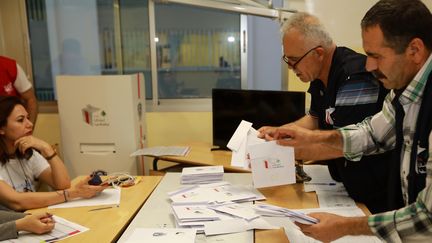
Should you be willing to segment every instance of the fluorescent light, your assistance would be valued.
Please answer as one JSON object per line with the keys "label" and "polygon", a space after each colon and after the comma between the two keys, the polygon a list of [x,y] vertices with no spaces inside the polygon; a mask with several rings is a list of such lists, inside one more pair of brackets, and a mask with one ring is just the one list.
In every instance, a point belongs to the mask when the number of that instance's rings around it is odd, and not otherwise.
{"label": "fluorescent light", "polygon": [[230,36],[227,38],[228,42],[234,42],[235,41],[235,37],[231,36]]}
{"label": "fluorescent light", "polygon": [[159,38],[157,37],[155,37],[154,40],[156,43],[159,42]]}

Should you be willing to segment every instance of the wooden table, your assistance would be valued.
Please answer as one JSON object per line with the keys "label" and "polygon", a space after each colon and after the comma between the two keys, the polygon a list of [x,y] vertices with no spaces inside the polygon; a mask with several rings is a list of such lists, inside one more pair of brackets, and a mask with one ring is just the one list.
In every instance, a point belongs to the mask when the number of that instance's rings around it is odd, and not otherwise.
{"label": "wooden table", "polygon": [[[102,206],[50,209],[44,208],[32,210],[28,212],[48,212],[66,219],[91,229],[88,231],[61,241],[63,242],[114,242],[118,239],[147,199],[162,179],[162,176],[143,176],[138,184],[128,188],[122,188],[120,207],[93,211],[88,211],[95,208],[101,208]],[[79,177],[73,180],[73,183],[75,183],[84,177]]]}
{"label": "wooden table", "polygon": [[[167,198],[167,193],[180,187],[180,173],[167,173],[163,180],[148,200],[140,210],[134,219],[125,231],[118,242],[127,242],[128,238],[136,228],[158,228],[162,226],[170,228],[175,226],[174,218],[171,214],[171,202]],[[304,193],[302,184],[289,185],[258,189],[267,198],[263,202],[292,209],[315,208],[319,208],[318,200],[315,192]],[[282,228],[277,230],[261,230],[249,231],[232,234],[209,236],[207,237],[202,234],[197,235],[197,242],[225,242],[248,243],[254,242],[257,243],[287,243],[288,240]],[[224,175],[224,180],[228,181],[236,185],[251,185],[252,181],[252,175],[244,173],[229,173]],[[368,210],[362,204],[357,204],[366,214],[370,214]]]}
{"label": "wooden table", "polygon": [[250,172],[250,170],[246,170],[242,168],[234,166],[231,166],[231,151],[221,150],[217,150],[211,151],[212,147],[209,143],[199,142],[192,142],[184,144],[178,144],[174,146],[189,146],[191,151],[185,156],[147,156],[154,158],[153,163],[153,170],[156,171],[158,170],[157,165],[158,161],[161,160],[178,163],[181,164],[197,166],[204,166],[223,165],[225,172]]}
{"label": "wooden table", "polygon": [[[258,189],[266,198],[265,203],[268,203],[274,205],[291,209],[318,208],[319,206],[318,200],[315,192],[304,192],[303,188],[303,184],[297,183],[297,184],[273,187]],[[289,242],[282,228],[277,230],[255,230],[255,243],[287,243]],[[361,208],[366,215],[370,215],[370,211],[366,207],[364,204],[357,203],[357,207]]]}

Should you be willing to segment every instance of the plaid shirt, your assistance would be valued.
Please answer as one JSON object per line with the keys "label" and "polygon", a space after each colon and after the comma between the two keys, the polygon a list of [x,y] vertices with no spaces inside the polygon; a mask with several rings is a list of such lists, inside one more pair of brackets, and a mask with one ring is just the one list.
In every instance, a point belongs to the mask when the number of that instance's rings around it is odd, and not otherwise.
{"label": "plaid shirt", "polygon": [[[411,148],[419,109],[421,104],[423,92],[428,77],[432,69],[432,54],[427,61],[400,96],[399,100],[405,111],[405,115],[403,123],[404,139],[401,154],[401,181],[402,191],[406,207],[397,210],[369,216],[369,225],[372,231],[387,242],[396,242],[416,240],[419,241],[432,238],[432,187],[431,183],[432,175],[432,156],[429,157],[427,164],[427,171],[426,186],[424,190],[420,192],[415,203],[408,205],[408,185],[407,176],[409,172]],[[382,111],[358,124],[344,127],[338,130],[342,133],[344,144],[344,154],[347,159],[357,161],[364,155],[373,154],[383,152],[394,148],[396,139],[395,128],[395,111],[391,102],[395,96],[393,89],[386,98],[383,105]],[[432,155],[432,134],[429,140],[429,154]]]}

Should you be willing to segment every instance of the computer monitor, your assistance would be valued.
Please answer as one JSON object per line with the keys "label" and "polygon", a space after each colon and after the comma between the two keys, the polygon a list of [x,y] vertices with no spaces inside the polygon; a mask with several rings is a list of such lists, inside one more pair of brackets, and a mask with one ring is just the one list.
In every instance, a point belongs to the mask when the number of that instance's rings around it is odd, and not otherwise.
{"label": "computer monitor", "polygon": [[228,150],[227,145],[229,140],[242,120],[245,120],[253,123],[253,128],[258,129],[263,125],[275,126],[279,126],[297,120],[305,115],[305,92],[279,91],[249,90],[221,89],[212,89],[212,111],[213,133],[213,145],[222,149]]}

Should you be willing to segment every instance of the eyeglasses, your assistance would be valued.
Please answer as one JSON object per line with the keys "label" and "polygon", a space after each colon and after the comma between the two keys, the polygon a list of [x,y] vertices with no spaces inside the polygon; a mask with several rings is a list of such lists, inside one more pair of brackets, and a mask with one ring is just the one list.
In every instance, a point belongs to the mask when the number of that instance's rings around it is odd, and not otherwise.
{"label": "eyeglasses", "polygon": [[[295,58],[290,58],[285,55],[283,55],[282,59],[288,64],[289,68],[293,69],[297,68],[296,67],[300,62],[305,57],[311,52],[316,49],[323,46],[321,46],[320,45],[313,48],[308,51],[302,56],[298,58],[294,57]],[[293,61],[292,59],[297,59],[297,61]]]}

